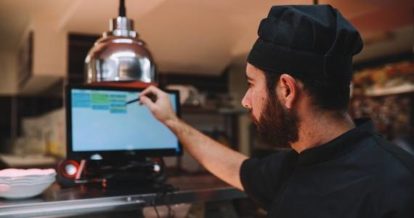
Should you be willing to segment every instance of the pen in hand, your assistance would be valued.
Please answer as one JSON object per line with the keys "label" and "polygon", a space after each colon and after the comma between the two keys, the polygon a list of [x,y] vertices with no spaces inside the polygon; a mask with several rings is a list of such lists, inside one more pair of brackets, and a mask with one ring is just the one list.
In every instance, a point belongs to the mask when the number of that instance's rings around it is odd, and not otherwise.
{"label": "pen in hand", "polygon": [[[156,102],[157,98],[157,96],[153,94],[149,93],[148,95],[145,95],[152,100],[150,101]],[[126,102],[125,105],[128,105],[135,102],[140,101],[140,100],[139,96],[138,98],[133,99]]]}
{"label": "pen in hand", "polygon": [[140,100],[139,98],[135,98],[137,99],[130,100],[125,103],[125,105],[128,105],[132,103],[136,102]]}

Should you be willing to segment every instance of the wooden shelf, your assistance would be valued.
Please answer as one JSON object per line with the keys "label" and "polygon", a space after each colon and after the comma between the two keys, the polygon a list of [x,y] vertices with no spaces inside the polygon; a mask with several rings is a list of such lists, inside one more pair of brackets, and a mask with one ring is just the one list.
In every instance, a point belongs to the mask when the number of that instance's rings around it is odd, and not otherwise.
{"label": "wooden shelf", "polygon": [[409,83],[394,87],[383,88],[369,89],[365,91],[365,95],[368,96],[374,96],[372,97],[379,96],[391,95],[400,94],[404,94],[414,92],[414,84],[407,84]]}

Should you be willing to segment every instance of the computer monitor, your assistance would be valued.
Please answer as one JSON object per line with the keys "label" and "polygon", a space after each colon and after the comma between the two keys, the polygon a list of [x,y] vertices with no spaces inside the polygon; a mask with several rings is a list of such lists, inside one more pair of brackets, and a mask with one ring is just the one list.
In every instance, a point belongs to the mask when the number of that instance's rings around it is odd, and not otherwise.
{"label": "computer monitor", "polygon": [[[136,99],[143,89],[139,88],[112,87],[98,86],[79,85],[77,86],[67,86],[66,91],[67,149],[67,158],[77,160],[83,159],[90,160],[127,160],[151,157],[177,156],[182,154],[182,147],[177,138],[171,131],[154,117],[146,106],[141,105],[137,102],[127,104],[128,101]],[[165,90],[169,95],[174,110],[179,116],[179,94],[177,91]]]}

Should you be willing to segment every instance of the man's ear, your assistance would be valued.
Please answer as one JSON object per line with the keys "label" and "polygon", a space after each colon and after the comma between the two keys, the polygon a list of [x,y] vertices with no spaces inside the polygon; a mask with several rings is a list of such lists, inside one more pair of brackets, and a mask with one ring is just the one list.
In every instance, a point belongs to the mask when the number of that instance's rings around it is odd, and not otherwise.
{"label": "man's ear", "polygon": [[291,109],[297,100],[299,96],[299,89],[301,88],[301,84],[294,78],[288,74],[281,74],[278,84],[279,97],[281,102],[287,109]]}

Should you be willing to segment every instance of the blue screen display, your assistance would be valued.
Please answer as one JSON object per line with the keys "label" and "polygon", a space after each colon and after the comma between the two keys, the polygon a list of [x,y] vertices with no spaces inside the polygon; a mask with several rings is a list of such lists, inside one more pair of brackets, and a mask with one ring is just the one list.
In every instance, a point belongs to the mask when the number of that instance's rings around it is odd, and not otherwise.
{"label": "blue screen display", "polygon": [[[75,89],[70,90],[71,99],[72,147],[73,152],[104,151],[143,150],[160,149],[174,149],[179,150],[178,139],[170,130],[157,120],[153,116],[147,107],[135,102],[127,105],[126,102],[137,98],[140,91],[102,90]],[[170,92],[170,99],[175,111],[177,110],[175,95]]]}

